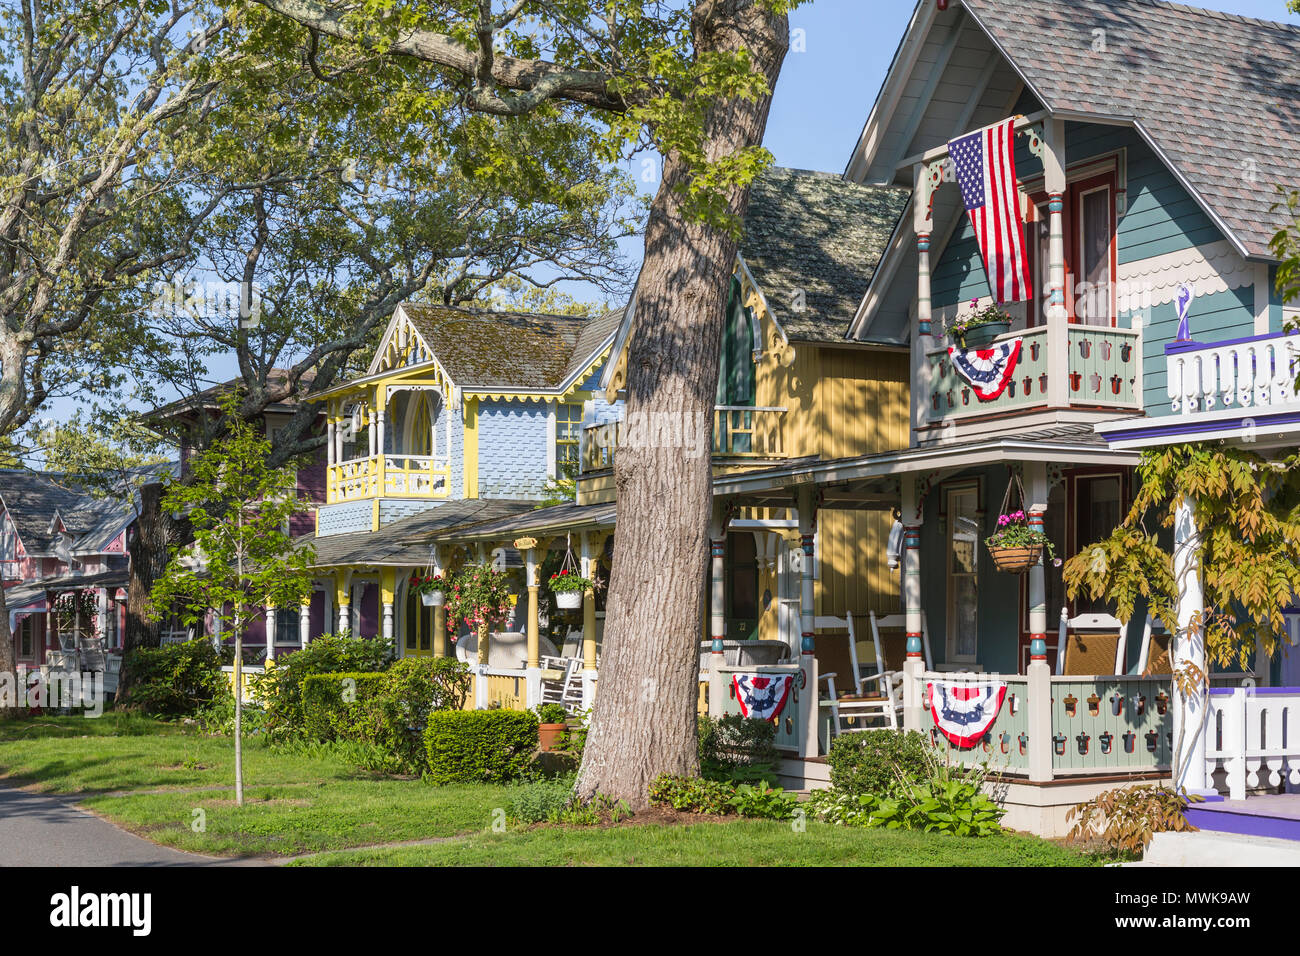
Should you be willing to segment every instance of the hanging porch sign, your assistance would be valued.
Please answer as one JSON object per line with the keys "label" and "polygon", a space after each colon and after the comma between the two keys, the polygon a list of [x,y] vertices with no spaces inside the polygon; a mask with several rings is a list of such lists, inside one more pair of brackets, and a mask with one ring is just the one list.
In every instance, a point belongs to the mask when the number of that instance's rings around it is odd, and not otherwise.
{"label": "hanging porch sign", "polygon": [[963,682],[931,681],[928,686],[931,715],[938,730],[954,745],[960,748],[974,747],[989,730],[995,721],[1007,692],[1007,684],[1003,682]]}
{"label": "hanging porch sign", "polygon": [[990,348],[962,349],[949,347],[948,352],[954,368],[962,378],[972,386],[978,399],[985,402],[999,398],[1012,380],[1021,355],[1022,339],[1018,338],[998,343]]}
{"label": "hanging porch sign", "polygon": [[770,720],[779,716],[783,710],[793,682],[793,675],[733,674],[733,683],[736,697],[744,717],[762,720]]}

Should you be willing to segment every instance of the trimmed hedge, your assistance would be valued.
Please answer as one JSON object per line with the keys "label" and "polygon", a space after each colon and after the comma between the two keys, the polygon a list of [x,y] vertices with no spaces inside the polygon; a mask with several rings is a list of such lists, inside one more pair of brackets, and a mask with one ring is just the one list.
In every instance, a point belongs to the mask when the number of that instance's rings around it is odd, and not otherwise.
{"label": "trimmed hedge", "polygon": [[908,786],[924,782],[930,775],[929,748],[926,738],[916,731],[902,733],[881,729],[839,735],[835,738],[827,757],[832,785],[837,790],[857,796],[872,795],[883,797],[904,795]]}
{"label": "trimmed hedge", "polygon": [[264,709],[268,734],[276,741],[305,735],[304,682],[308,676],[319,674],[354,674],[359,672],[374,673],[384,670],[391,660],[391,642],[381,639],[361,639],[343,635],[323,634],[309,643],[307,647],[268,662],[265,673],[252,679],[253,696]]}
{"label": "trimmed hedge", "polygon": [[[378,693],[386,678],[385,673],[363,672],[306,674],[301,685],[302,731],[307,738],[325,742],[339,740],[359,740],[365,738],[364,724],[368,701]],[[356,692],[352,700],[344,700],[347,689]]]}
{"label": "trimmed hedge", "polygon": [[522,774],[530,765],[538,745],[538,721],[535,714],[527,711],[485,710],[481,711],[438,711],[430,714],[424,736],[426,746],[429,781],[438,784],[465,782],[505,782]]}

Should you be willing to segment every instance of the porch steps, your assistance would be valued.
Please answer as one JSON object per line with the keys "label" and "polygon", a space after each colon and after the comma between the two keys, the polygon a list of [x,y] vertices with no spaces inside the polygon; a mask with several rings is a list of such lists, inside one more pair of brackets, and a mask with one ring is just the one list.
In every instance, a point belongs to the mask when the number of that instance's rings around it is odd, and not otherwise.
{"label": "porch steps", "polygon": [[1198,832],[1163,832],[1155,834],[1141,862],[1128,866],[1155,867],[1300,867],[1300,843],[1292,840],[1210,831]]}
{"label": "porch steps", "polygon": [[1250,796],[1243,800],[1230,800],[1216,794],[1206,795],[1204,802],[1190,804],[1185,814],[1189,822],[1202,831],[1300,842],[1300,794],[1265,794]]}

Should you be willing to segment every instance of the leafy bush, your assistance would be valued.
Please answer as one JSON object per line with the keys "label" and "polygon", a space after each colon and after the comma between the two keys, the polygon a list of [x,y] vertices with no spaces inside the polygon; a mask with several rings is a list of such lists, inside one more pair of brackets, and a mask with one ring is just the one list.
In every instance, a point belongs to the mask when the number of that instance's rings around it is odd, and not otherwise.
{"label": "leafy bush", "polygon": [[649,794],[651,804],[667,806],[680,811],[714,815],[737,813],[743,816],[776,819],[789,819],[798,801],[794,795],[769,787],[765,781],[757,785],[743,784],[736,786],[729,782],[663,774],[650,785]]}
{"label": "leafy bush", "polygon": [[393,758],[394,766],[402,772],[420,773],[427,767],[424,734],[430,713],[441,710],[461,710],[470,689],[471,680],[468,664],[451,658],[406,658],[398,661],[382,674],[362,703],[362,722],[358,732],[362,738]]}
{"label": "leafy bush", "polygon": [[303,683],[309,675],[331,673],[368,673],[383,670],[391,660],[392,642],[382,639],[361,639],[344,635],[322,634],[304,648],[267,663],[266,672],[253,680],[254,698],[265,710],[267,731],[274,740],[304,734]]}
{"label": "leafy bush", "polygon": [[424,736],[428,762],[428,779],[435,784],[459,782],[505,782],[520,776],[531,762],[538,744],[538,724],[536,714],[524,711],[489,710],[485,711],[439,711],[430,714]]}
{"label": "leafy bush", "polygon": [[126,655],[123,666],[134,677],[127,696],[118,706],[133,708],[151,716],[175,718],[195,715],[221,694],[228,694],[228,682],[221,669],[219,654],[206,638],[154,648],[135,648]]}
{"label": "leafy bush", "polygon": [[730,714],[716,720],[703,714],[698,721],[698,751],[702,776],[707,779],[749,783],[758,782],[774,783],[776,779],[775,769],[777,754],[774,743],[775,728],[772,722],[746,718],[739,714]]}
{"label": "leafy bush", "polygon": [[369,736],[364,724],[370,699],[378,695],[387,677],[383,672],[345,672],[305,675],[301,691],[301,719],[300,734],[308,739],[324,742],[339,740],[366,740]]}
{"label": "leafy bush", "polygon": [[1145,850],[1156,832],[1196,832],[1197,828],[1186,819],[1185,812],[1189,802],[1200,802],[1198,795],[1187,795],[1168,787],[1154,786],[1116,788],[1099,794],[1094,800],[1077,805],[1068,811],[1067,820],[1078,818],[1068,836],[1072,840],[1100,839],[1111,850],[1124,855],[1136,855]]}
{"label": "leafy bush", "polygon": [[927,779],[932,771],[930,749],[924,736],[917,732],[900,733],[892,730],[873,730],[839,735],[832,744],[828,756],[832,786],[837,790],[852,795],[872,794],[884,797],[905,795],[909,788]]}
{"label": "leafy bush", "polygon": [[535,779],[518,782],[510,788],[508,800],[508,814],[511,819],[527,824],[546,821],[557,822],[574,799],[575,776],[571,774],[559,777]]}
{"label": "leafy bush", "polygon": [[[235,710],[233,693],[227,682],[211,702],[198,712],[197,718],[201,729],[206,733],[215,734],[234,735],[234,714]],[[241,732],[245,735],[264,732],[264,714],[258,707],[245,705],[242,709],[241,720]]]}
{"label": "leafy bush", "polygon": [[828,823],[840,825],[917,830],[975,837],[995,834],[1001,831],[1000,819],[1005,812],[983,790],[985,772],[982,767],[969,767],[948,763],[940,764],[932,757],[927,757],[925,778],[918,782],[902,784],[892,793],[864,792],[856,793],[837,788],[813,792],[805,805],[809,815]]}

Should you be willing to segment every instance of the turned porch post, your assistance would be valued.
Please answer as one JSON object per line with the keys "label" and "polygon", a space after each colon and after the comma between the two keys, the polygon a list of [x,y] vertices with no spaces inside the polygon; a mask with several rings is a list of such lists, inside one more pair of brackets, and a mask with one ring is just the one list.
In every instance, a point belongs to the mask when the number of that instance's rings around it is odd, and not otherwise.
{"label": "turned porch post", "polygon": [[721,672],[725,662],[724,643],[726,632],[725,560],[726,544],[726,529],[728,518],[728,504],[726,500],[714,497],[709,528],[711,562],[710,567],[710,614],[709,709],[711,715],[721,715],[727,691]]}
{"label": "turned porch post", "polygon": [[445,571],[441,563],[441,550],[438,545],[434,545],[431,550],[431,562],[434,574],[444,576],[444,604],[434,606],[433,622],[432,651],[435,657],[447,657],[447,632],[445,599],[450,589],[445,579]]}
{"label": "turned porch post", "polygon": [[310,595],[300,606],[299,627],[299,634],[300,648],[306,648],[310,640],[310,620],[311,604]]}
{"label": "turned porch post", "polygon": [[817,489],[811,485],[799,486],[796,492],[797,516],[801,550],[801,637],[798,663],[800,668],[798,705],[801,725],[804,729],[802,757],[815,757],[818,753],[818,732],[820,717],[818,702],[819,686],[815,653],[815,589],[814,570],[817,511]]}
{"label": "turned porch post", "polygon": [[[1200,573],[1200,551],[1202,540],[1195,516],[1195,500],[1185,496],[1175,511],[1173,570],[1178,591],[1177,628],[1172,644],[1173,695],[1178,704],[1173,714],[1173,737],[1175,749],[1173,767],[1175,785],[1190,791],[1205,790],[1207,784],[1204,755],[1208,676],[1202,622],[1204,602]],[[1180,676],[1188,690],[1180,689]]]}
{"label": "turned porch post", "polygon": [[396,586],[396,568],[386,568],[381,571],[381,589],[382,615],[381,634],[384,640],[391,644],[394,637],[394,609]]}
{"label": "turned porch post", "polygon": [[[585,711],[594,706],[595,685],[597,676],[596,611],[595,589],[590,588],[584,591],[583,600],[583,663],[582,706]],[[582,576],[589,580],[594,580],[596,561],[592,552],[591,534],[583,533],[580,537],[580,555]]]}
{"label": "turned porch post", "polygon": [[1049,118],[1044,121],[1044,145],[1043,156],[1045,188],[1048,194],[1049,224],[1048,278],[1049,286],[1046,307],[1048,355],[1048,390],[1049,406],[1065,406],[1069,404],[1068,367],[1068,320],[1063,216],[1066,187],[1065,156],[1065,125],[1063,120]]}
{"label": "turned porch post", "polygon": [[915,332],[911,337],[913,430],[925,425],[927,416],[926,404],[930,393],[930,371],[926,355],[932,334],[931,266],[930,259],[932,222],[930,201],[932,193],[927,165],[919,163],[914,166],[913,222],[918,254],[917,277],[917,320]]}
{"label": "turned porch post", "polygon": [[537,540],[533,538],[522,538],[514,541],[515,548],[525,553],[527,599],[526,644],[526,707],[531,709],[541,702],[541,678],[539,644],[539,574],[537,550]]}
{"label": "turned porch post", "polygon": [[[1042,656],[1045,660],[1048,614],[1046,603],[1045,562],[1046,553],[1028,571],[1029,626],[1031,641],[1031,656]],[[1027,523],[1031,530],[1043,532],[1049,490],[1048,486],[1046,462],[1028,462],[1026,466],[1027,491],[1028,499],[1026,503]]]}
{"label": "turned porch post", "polygon": [[338,609],[338,629],[340,634],[350,632],[351,628],[350,612],[351,608],[351,572],[347,571],[340,578],[336,577]]}
{"label": "turned porch post", "polygon": [[[904,666],[903,705],[904,730],[920,731],[923,725],[923,697],[922,684],[925,667],[923,636],[922,582],[920,556],[920,532],[923,519],[922,505],[915,480],[905,476],[902,485],[901,513],[904,530],[901,569],[906,638],[906,656]],[[879,671],[884,671],[884,661],[877,661]]]}
{"label": "turned porch post", "polygon": [[276,609],[272,606],[266,606],[264,610],[264,630],[266,646],[266,653],[265,658],[267,662],[273,661],[275,653],[276,625]]}

